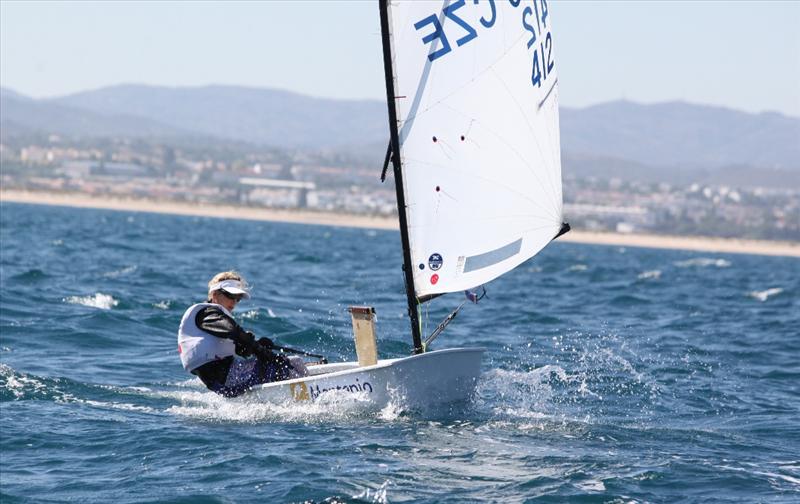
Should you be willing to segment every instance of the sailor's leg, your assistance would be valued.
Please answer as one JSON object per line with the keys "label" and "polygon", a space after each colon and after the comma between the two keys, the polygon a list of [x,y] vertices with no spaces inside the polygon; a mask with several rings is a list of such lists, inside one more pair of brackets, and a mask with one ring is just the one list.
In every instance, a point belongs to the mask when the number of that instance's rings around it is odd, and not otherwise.
{"label": "sailor's leg", "polygon": [[236,358],[232,363],[225,382],[214,391],[227,397],[235,397],[240,395],[247,391],[254,386],[264,382],[263,377],[264,373],[258,360],[252,359],[248,359]]}

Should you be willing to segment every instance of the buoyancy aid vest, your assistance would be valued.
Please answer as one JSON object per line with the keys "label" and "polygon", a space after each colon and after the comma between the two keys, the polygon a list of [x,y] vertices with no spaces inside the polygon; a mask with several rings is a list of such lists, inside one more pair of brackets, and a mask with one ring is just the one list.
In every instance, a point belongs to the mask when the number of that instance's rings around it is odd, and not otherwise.
{"label": "buoyancy aid vest", "polygon": [[182,318],[178,332],[178,349],[183,367],[188,371],[192,371],[202,365],[212,361],[235,355],[235,343],[231,340],[215,336],[204,331],[197,327],[195,320],[199,311],[207,307],[216,307],[232,318],[232,314],[222,306],[214,303],[198,303],[188,308]]}

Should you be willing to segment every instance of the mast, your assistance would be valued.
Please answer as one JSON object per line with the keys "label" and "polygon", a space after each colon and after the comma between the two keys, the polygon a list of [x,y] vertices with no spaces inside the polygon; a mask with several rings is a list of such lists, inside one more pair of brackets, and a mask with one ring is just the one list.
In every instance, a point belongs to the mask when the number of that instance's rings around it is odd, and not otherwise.
{"label": "mast", "polygon": [[413,353],[418,354],[424,351],[422,346],[419,323],[418,304],[416,298],[407,224],[406,208],[401,167],[400,150],[394,87],[394,72],[392,66],[392,48],[389,31],[388,0],[379,0],[384,66],[391,141],[392,160],[403,255],[403,268],[411,329],[414,349]]}

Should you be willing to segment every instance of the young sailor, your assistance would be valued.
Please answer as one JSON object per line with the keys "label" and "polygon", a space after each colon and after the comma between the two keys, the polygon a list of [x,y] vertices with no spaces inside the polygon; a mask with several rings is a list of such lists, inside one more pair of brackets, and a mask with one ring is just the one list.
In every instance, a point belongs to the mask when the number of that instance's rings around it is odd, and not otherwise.
{"label": "young sailor", "polygon": [[234,320],[232,313],[236,305],[241,299],[250,297],[246,283],[240,275],[232,270],[216,274],[208,283],[208,298],[206,302],[196,304],[188,308],[182,318],[178,332],[178,349],[183,367],[200,378],[207,388],[226,397],[235,397],[260,384],[308,375],[301,358],[287,358],[272,352],[273,344],[270,339],[263,337],[257,340],[252,332],[246,331]]}

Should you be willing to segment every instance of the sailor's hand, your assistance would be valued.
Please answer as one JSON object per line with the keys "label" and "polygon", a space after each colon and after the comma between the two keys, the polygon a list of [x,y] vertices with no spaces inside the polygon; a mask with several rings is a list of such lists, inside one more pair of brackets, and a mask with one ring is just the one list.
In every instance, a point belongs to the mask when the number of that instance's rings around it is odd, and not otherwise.
{"label": "sailor's hand", "polygon": [[245,331],[242,333],[242,338],[246,343],[251,344],[256,343],[255,336],[251,331]]}
{"label": "sailor's hand", "polygon": [[272,340],[266,337],[262,337],[258,339],[257,343],[262,347],[267,349],[271,349],[275,347],[275,346]]}

